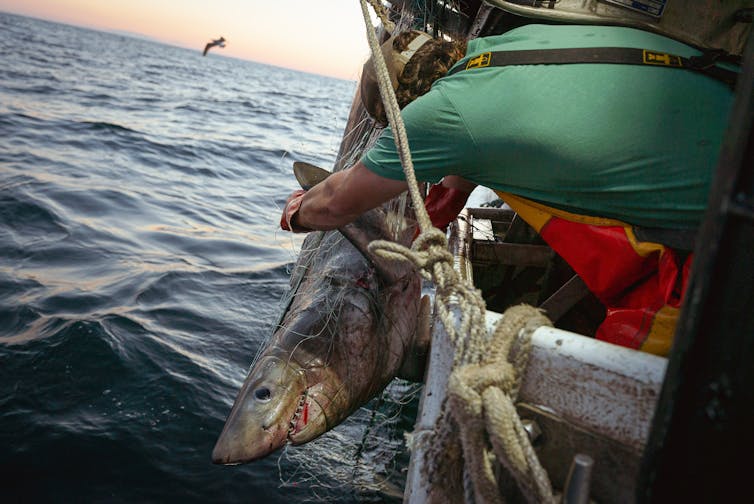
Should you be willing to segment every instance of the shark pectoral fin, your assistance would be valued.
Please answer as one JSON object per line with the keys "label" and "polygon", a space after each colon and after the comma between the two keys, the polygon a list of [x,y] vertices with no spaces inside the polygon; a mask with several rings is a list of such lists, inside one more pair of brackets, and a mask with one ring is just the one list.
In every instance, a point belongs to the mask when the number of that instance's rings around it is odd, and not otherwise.
{"label": "shark pectoral fin", "polygon": [[347,238],[363,256],[373,264],[378,273],[389,286],[400,281],[415,268],[412,264],[406,261],[397,261],[386,259],[374,253],[369,249],[369,245],[375,240],[381,240],[388,239],[389,233],[385,224],[385,211],[381,208],[375,208],[364,213],[354,221],[339,228],[340,233]]}
{"label": "shark pectoral fin", "polygon": [[408,349],[403,362],[397,374],[398,377],[409,381],[420,382],[424,380],[425,370],[431,342],[431,302],[428,294],[421,297],[417,321],[416,331],[413,336],[412,347]]}
{"label": "shark pectoral fin", "polygon": [[332,173],[327,170],[305,162],[297,161],[293,163],[293,169],[295,177],[302,188],[307,191],[327,178]]}

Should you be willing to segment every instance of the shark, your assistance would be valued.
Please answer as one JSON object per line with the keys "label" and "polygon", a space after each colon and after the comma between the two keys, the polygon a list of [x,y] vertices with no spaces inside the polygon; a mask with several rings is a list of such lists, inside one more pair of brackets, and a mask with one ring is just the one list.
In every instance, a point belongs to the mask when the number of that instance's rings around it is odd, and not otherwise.
{"label": "shark", "polygon": [[[288,305],[280,322],[255,359],[242,385],[212,452],[213,463],[229,465],[247,463],[270,455],[287,444],[298,445],[311,441],[336,426],[382,391],[396,376],[417,382],[422,379],[430,339],[429,318],[431,307],[428,296],[422,294],[422,279],[413,265],[387,261],[371,252],[367,247],[372,240],[392,238],[405,245],[411,245],[416,225],[409,207],[399,231],[395,230],[393,204],[366,212],[354,222],[334,231],[309,233],[302,245],[302,251],[292,272]],[[326,172],[299,167],[293,168],[302,187],[307,188],[326,177]]]}

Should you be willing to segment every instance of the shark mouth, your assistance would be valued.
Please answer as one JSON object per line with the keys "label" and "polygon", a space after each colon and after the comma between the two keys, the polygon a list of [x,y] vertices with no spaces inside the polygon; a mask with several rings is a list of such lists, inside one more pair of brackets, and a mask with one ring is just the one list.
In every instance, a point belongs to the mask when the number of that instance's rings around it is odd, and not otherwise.
{"label": "shark mouth", "polygon": [[290,441],[290,437],[298,432],[305,427],[308,422],[309,416],[308,393],[308,389],[305,389],[299,399],[297,407],[290,421],[287,435]]}

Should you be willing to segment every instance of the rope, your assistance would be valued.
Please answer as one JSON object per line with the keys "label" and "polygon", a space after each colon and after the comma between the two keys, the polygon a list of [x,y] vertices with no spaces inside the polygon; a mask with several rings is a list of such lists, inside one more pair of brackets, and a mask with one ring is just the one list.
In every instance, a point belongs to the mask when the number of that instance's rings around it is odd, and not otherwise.
{"label": "rope", "polygon": [[[376,0],[360,0],[373,61],[386,114],[391,127],[421,232],[410,249],[394,242],[378,240],[369,244],[370,251],[387,259],[409,261],[415,265],[424,277],[434,283],[437,315],[444,326],[454,348],[453,369],[448,385],[448,397],[436,429],[436,442],[430,444],[436,456],[431,458],[438,462],[438,483],[445,484],[443,463],[454,458],[448,455],[457,447],[459,435],[465,461],[470,465],[475,497],[480,502],[501,502],[485,437],[491,440],[495,454],[511,472],[525,495],[534,502],[554,502],[549,481],[539,462],[513,405],[517,395],[520,376],[528,360],[531,330],[527,329],[524,341],[525,350],[516,355],[510,355],[514,337],[507,333],[508,323],[500,324],[492,338],[485,329],[485,305],[480,292],[467,280],[462,280],[454,268],[445,233],[433,227],[418,188],[405,129],[387,68],[367,6],[367,1],[372,5],[388,32],[395,28],[385,23],[387,16],[381,3]],[[538,310],[529,307],[528,315],[534,315],[532,324],[550,324]],[[449,308],[454,303],[459,306],[460,320],[456,322]]]}
{"label": "rope", "polygon": [[[416,264],[424,276],[436,284],[436,298],[449,300],[453,297],[460,304],[464,314],[461,321],[461,330],[470,334],[466,347],[481,348],[481,343],[488,336],[484,328],[484,316],[485,306],[481,296],[472,285],[460,281],[453,267],[452,255],[448,251],[447,240],[443,232],[433,227],[420,194],[413,167],[405,128],[375,30],[371,24],[365,0],[360,0],[363,14],[367,28],[367,36],[375,66],[379,87],[389,122],[392,128],[397,148],[421,232],[410,249],[389,241],[377,240],[368,245],[371,251],[388,259],[399,260],[406,259]],[[455,330],[455,324],[447,309],[442,307],[440,315],[452,340],[455,344],[459,339]],[[474,360],[479,356],[456,351],[456,358],[459,363]]]}
{"label": "rope", "polygon": [[[488,358],[484,364],[463,366],[452,371],[448,383],[448,408],[459,429],[465,462],[472,468],[475,499],[483,503],[498,503],[502,501],[495,476],[486,437],[490,440],[495,456],[508,470],[529,502],[555,503],[550,482],[536,455],[515,408],[515,403],[520,386],[520,378],[525,370],[531,348],[531,334],[538,328],[544,325],[551,326],[550,321],[537,309],[527,305],[520,305],[508,309],[498,324],[488,350]],[[518,351],[514,351],[514,343],[519,343]]]}
{"label": "rope", "polygon": [[[382,4],[380,0],[368,0],[378,18],[379,18],[382,25],[388,33],[392,34],[395,29],[395,25],[389,18],[388,12],[384,5]],[[369,23],[369,19],[367,17],[367,23]]]}

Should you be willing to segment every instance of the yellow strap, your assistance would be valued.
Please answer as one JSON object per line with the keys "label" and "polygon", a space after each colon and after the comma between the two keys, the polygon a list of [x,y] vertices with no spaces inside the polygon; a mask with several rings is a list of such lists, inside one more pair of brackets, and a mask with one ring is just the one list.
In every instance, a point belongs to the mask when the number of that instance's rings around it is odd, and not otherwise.
{"label": "yellow strap", "polygon": [[680,310],[669,305],[665,305],[660,309],[654,315],[651,327],[644,341],[640,346],[640,350],[649,353],[662,356],[668,356],[673,341]]}
{"label": "yellow strap", "polygon": [[623,227],[628,240],[637,255],[644,257],[656,252],[662,254],[665,249],[663,245],[652,242],[642,242],[637,239],[630,224],[615,219],[582,215],[554,208],[507,192],[495,191],[501,199],[507,203],[515,212],[539,233],[547,222],[553,217],[557,217],[572,222],[597,226]]}
{"label": "yellow strap", "polygon": [[[553,216],[558,217],[573,222],[601,226],[610,226],[631,227],[627,223],[614,219],[581,215],[554,208],[507,192],[495,191],[507,204],[539,232],[545,223]],[[542,222],[539,227],[535,226],[526,219],[529,215],[533,218],[535,222]]]}

